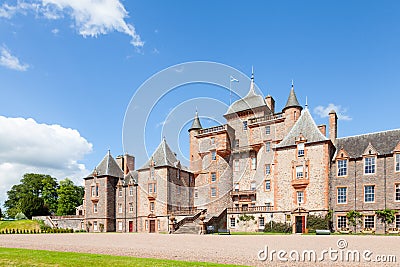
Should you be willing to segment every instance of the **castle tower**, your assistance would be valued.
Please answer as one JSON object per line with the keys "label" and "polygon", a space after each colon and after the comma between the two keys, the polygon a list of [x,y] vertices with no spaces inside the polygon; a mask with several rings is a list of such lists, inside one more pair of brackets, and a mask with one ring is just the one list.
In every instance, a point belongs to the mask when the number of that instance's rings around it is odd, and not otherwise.
{"label": "castle tower", "polygon": [[195,136],[197,135],[202,128],[198,115],[198,114],[197,110],[194,118],[193,122],[189,130],[189,135],[190,141],[189,139],[190,145],[190,170],[195,173],[201,170],[201,158],[198,152],[198,142]]}
{"label": "castle tower", "polygon": [[296,94],[295,95],[293,80],[290,93],[287,102],[285,106],[282,110],[285,116],[285,129],[286,133],[288,133],[297,121],[301,114],[302,109],[303,109],[298,102]]}

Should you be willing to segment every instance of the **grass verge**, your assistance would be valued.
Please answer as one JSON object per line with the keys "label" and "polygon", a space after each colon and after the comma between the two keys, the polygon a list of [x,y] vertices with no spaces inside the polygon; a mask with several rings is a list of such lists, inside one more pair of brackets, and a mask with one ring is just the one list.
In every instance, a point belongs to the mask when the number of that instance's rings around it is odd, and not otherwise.
{"label": "grass verge", "polygon": [[10,230],[14,229],[17,230],[17,229],[22,230],[35,230],[33,229],[39,230],[40,228],[39,222],[35,220],[20,220],[16,221],[0,221],[0,231],[3,230],[9,229]]}
{"label": "grass verge", "polygon": [[171,260],[158,259],[138,258],[122,256],[117,256],[97,254],[80,253],[70,252],[59,252],[36,250],[9,248],[0,248],[0,266],[75,266],[79,267],[94,266],[155,266],[155,267],[162,266],[207,266],[237,266],[235,265],[229,265],[210,263],[194,262],[190,262]]}

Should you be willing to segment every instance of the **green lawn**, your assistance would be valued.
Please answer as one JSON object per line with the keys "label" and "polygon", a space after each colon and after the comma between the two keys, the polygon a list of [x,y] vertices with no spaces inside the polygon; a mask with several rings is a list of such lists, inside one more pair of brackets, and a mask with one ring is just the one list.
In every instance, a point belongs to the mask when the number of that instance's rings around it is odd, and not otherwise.
{"label": "green lawn", "polygon": [[0,248],[0,266],[80,266],[84,267],[89,266],[163,266],[236,266],[234,265],[227,265],[210,263],[192,262],[188,262],[171,260],[151,259],[104,255],[67,252],[56,252],[35,250],[8,248]]}
{"label": "green lawn", "polygon": [[25,230],[35,230],[33,229],[39,230],[40,228],[39,221],[33,220],[19,220],[17,221],[0,221],[0,231],[2,230],[9,229],[13,229],[18,230],[16,229]]}

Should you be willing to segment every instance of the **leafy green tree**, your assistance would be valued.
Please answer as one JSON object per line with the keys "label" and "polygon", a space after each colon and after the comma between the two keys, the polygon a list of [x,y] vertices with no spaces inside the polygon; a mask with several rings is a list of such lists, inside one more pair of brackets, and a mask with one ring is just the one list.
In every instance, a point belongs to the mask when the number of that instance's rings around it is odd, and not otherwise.
{"label": "leafy green tree", "polygon": [[1,207],[0,208],[0,221],[3,217],[3,215]]}
{"label": "leafy green tree", "polygon": [[82,204],[83,200],[84,192],[84,188],[81,186],[76,186],[70,179],[66,178],[65,180],[60,181],[60,185],[57,191],[58,195],[58,204],[57,215],[61,216],[62,215],[74,215],[76,211],[76,207]]}
{"label": "leafy green tree", "polygon": [[352,210],[346,214],[347,219],[348,217],[349,224],[353,226],[354,227],[354,231],[356,234],[357,227],[362,221],[362,214],[359,212]]}
{"label": "leafy green tree", "polygon": [[23,212],[28,218],[38,215],[46,215],[57,210],[57,192],[58,184],[55,178],[51,177],[50,175],[26,173],[20,181],[20,184],[15,185],[7,192],[8,198],[4,205],[7,209],[8,216],[15,217],[19,212]]}
{"label": "leafy green tree", "polygon": [[396,211],[394,210],[389,209],[385,209],[383,210],[378,210],[376,211],[377,217],[382,221],[380,222],[384,223],[385,229],[385,233],[386,231],[387,224],[390,224],[394,222],[395,220],[395,215]]}

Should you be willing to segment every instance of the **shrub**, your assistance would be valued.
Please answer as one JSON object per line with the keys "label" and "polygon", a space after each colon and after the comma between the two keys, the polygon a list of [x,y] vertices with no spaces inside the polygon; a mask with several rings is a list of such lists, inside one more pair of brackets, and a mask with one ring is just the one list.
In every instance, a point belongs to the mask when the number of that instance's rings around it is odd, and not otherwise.
{"label": "shrub", "polygon": [[324,216],[308,215],[307,220],[307,224],[308,232],[311,233],[315,233],[317,229],[326,230],[330,230],[330,226],[329,221],[330,223],[329,216]]}
{"label": "shrub", "polygon": [[272,223],[266,224],[264,230],[264,232],[271,233],[290,233],[292,232],[292,228],[291,224],[285,223],[276,222],[272,221]]}
{"label": "shrub", "polygon": [[242,214],[239,218],[240,221],[246,221],[255,220],[255,217],[252,215],[248,216],[250,215],[245,214],[243,216]]}

